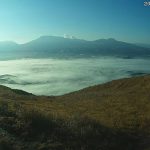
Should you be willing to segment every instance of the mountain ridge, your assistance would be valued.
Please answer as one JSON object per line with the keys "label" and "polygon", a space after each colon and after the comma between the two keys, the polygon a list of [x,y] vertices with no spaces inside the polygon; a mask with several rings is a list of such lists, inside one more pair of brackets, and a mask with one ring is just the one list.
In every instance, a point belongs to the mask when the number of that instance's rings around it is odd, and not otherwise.
{"label": "mountain ridge", "polygon": [[9,54],[11,58],[11,55],[8,53],[12,53],[13,57],[23,58],[28,57],[32,58],[59,57],[83,57],[104,56],[108,56],[129,57],[149,57],[150,55],[150,48],[146,48],[141,46],[138,46],[135,44],[118,41],[112,38],[106,39],[100,39],[92,41],[89,41],[81,39],[73,39],[61,37],[49,36],[41,36],[41,37],[26,43],[22,44],[13,44],[12,46],[9,44],[4,44],[4,46],[1,46],[3,42],[1,43],[0,44],[0,51],[4,53],[3,54],[4,58],[6,54]]}

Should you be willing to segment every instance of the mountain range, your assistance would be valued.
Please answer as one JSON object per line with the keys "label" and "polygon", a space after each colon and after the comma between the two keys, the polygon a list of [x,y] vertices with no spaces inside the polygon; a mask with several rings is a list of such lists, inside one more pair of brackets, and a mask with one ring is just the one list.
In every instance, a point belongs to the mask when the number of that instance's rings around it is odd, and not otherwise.
{"label": "mountain range", "polygon": [[23,58],[27,57],[32,58],[55,57],[86,57],[107,56],[115,56],[128,58],[133,57],[149,57],[150,55],[150,48],[142,46],[136,45],[138,44],[133,44],[120,41],[118,41],[112,38],[108,39],[101,39],[93,41],[88,41],[80,39],[71,39],[62,37],[50,36],[42,36],[39,38],[24,44],[19,44],[12,42],[0,42],[0,46],[1,58],[7,57],[8,58]]}

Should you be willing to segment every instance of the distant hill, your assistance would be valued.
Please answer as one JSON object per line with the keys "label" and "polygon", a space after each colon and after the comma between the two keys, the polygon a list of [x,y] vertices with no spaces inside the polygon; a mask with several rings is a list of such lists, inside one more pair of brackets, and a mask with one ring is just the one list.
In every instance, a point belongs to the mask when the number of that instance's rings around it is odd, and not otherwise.
{"label": "distant hill", "polygon": [[137,45],[143,47],[150,48],[150,44],[137,43],[134,43]]}
{"label": "distant hill", "polygon": [[2,41],[4,42],[0,42],[0,52],[1,56],[0,54],[0,60],[6,59],[21,58],[23,56],[20,52],[19,48],[19,44],[16,43],[11,41]]}
{"label": "distant hill", "polygon": [[4,42],[0,42],[0,50],[3,51],[7,51],[16,49],[18,46],[18,44],[14,42],[8,41],[2,41]]}
{"label": "distant hill", "polygon": [[[113,150],[111,149],[120,150],[120,149],[127,150],[146,150],[150,149],[150,100],[150,75],[145,75],[147,76],[136,77],[117,80],[107,83],[86,88],[79,91],[64,95],[55,97],[47,96],[35,96],[19,90],[14,90],[0,85],[0,136],[0,142],[0,146],[13,146],[17,150],[21,149],[25,150],[30,148],[35,149],[40,149],[39,146],[46,149],[55,149],[53,150],[61,149],[65,150],[67,145],[72,150],[80,149],[80,147],[86,146],[86,150],[97,150],[100,148],[106,150]],[[55,115],[49,118],[48,114]],[[1,142],[1,139],[6,140]],[[29,137],[31,141],[28,141]]]}
{"label": "distant hill", "polygon": [[50,36],[43,36],[39,38],[24,44],[19,44],[7,42],[3,43],[2,41],[0,44],[0,51],[7,52],[8,55],[8,52],[12,53],[13,57],[28,57],[32,58],[55,57],[90,57],[102,55],[107,56],[129,57],[145,57],[150,56],[150,48],[143,47],[141,46],[137,46],[136,44],[132,44],[115,40],[116,39],[109,38],[111,39],[102,39],[93,41],[89,41],[78,39],[72,39],[60,37]]}

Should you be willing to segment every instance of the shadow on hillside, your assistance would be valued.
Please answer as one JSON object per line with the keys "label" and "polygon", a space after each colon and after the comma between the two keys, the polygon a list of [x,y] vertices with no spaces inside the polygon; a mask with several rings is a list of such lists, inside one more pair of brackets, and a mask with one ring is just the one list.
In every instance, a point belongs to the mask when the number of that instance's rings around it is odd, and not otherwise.
{"label": "shadow on hillside", "polygon": [[121,150],[138,150],[138,145],[139,139],[137,138],[135,133],[125,132],[118,129],[112,129],[105,127],[101,125],[97,122],[86,117],[82,116],[72,116],[68,119],[61,118],[54,114],[45,114],[35,109],[29,110],[25,110],[19,105],[15,103],[10,105],[6,102],[2,102],[0,105],[0,146],[0,150],[10,150],[8,149],[15,150]]}

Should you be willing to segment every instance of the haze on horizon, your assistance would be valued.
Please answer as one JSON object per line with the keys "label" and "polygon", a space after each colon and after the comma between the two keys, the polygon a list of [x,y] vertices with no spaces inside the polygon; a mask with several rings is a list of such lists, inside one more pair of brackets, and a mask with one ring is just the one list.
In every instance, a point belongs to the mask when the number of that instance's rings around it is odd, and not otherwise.
{"label": "haze on horizon", "polygon": [[20,43],[24,43],[31,40],[35,39],[43,35],[49,35],[60,36],[67,35],[76,37],[80,39],[93,40],[101,38],[115,38],[115,39],[132,43],[150,43],[149,32],[150,34],[150,19],[149,21],[150,13],[150,7],[144,7],[144,0],[138,0],[134,1],[126,0],[90,0],[78,0],[74,1],[66,0],[27,0],[12,0],[14,1],[6,0],[0,0],[0,34],[0,41],[14,41]]}

